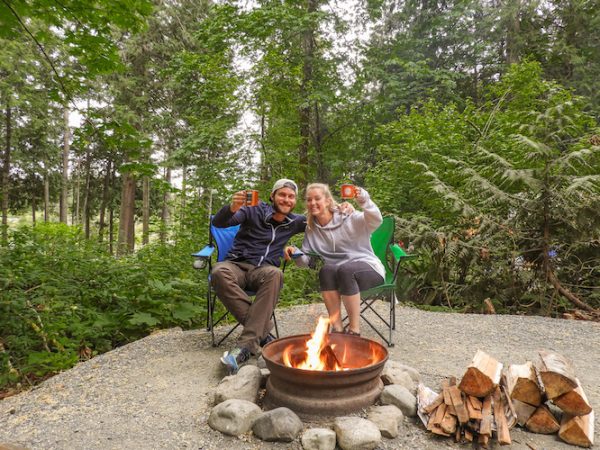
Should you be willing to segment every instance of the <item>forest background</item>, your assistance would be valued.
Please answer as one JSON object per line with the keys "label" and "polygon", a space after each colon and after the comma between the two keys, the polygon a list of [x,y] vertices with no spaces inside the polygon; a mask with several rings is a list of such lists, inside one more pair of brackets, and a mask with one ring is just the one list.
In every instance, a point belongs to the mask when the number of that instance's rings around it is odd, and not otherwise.
{"label": "forest background", "polygon": [[[366,187],[384,214],[396,217],[396,240],[419,256],[404,266],[397,285],[400,300],[425,308],[477,313],[488,298],[498,313],[598,318],[600,295],[600,4],[599,0],[373,0],[338,3],[332,0],[258,0],[254,2],[178,0],[0,0],[1,207],[0,284],[0,391],[3,397],[97,354],[166,327],[198,328],[205,326],[206,273],[193,270],[191,254],[206,244],[209,211],[226,203],[235,189],[255,188],[265,200],[275,178],[294,178],[302,188],[314,180],[329,183],[335,190],[346,181]],[[314,272],[288,267],[281,304],[318,301]],[[79,127],[68,125],[75,111],[83,119]]]}

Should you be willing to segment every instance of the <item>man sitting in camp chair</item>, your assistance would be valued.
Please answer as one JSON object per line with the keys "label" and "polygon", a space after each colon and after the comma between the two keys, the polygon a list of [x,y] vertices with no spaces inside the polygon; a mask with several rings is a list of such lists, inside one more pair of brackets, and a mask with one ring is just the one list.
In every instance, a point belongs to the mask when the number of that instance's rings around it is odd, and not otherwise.
{"label": "man sitting in camp chair", "polygon": [[[304,232],[306,225],[305,216],[291,213],[296,204],[298,189],[296,183],[288,179],[279,179],[273,186],[270,197],[271,203],[260,202],[255,206],[244,206],[246,202],[246,195],[244,191],[236,192],[230,205],[226,205],[215,214],[212,222],[215,227],[222,228],[241,225],[232,246],[224,261],[216,264],[211,272],[211,283],[219,298],[228,310],[242,326],[243,330],[234,348],[225,353],[221,360],[231,374],[237,372],[239,365],[248,360],[252,354],[256,354],[259,348],[274,338],[269,334],[273,326],[271,318],[283,284],[283,274],[279,266],[284,246],[293,235]],[[245,291],[255,292],[253,303]]]}

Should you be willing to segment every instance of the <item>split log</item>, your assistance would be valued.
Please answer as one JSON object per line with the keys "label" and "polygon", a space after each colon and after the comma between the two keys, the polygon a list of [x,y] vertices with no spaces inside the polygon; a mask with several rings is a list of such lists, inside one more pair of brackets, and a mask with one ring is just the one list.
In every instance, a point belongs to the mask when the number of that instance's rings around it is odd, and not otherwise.
{"label": "split log", "polygon": [[536,365],[539,374],[547,397],[551,400],[576,388],[577,384],[573,368],[569,361],[564,357],[557,353],[542,350],[539,353],[540,358]]}
{"label": "split log", "polygon": [[560,429],[558,434],[561,439],[570,444],[585,447],[590,447],[593,445],[594,435],[594,413],[593,411],[584,416],[572,416],[568,414],[564,414],[561,423]]}
{"label": "split log", "polygon": [[441,404],[430,417],[429,421],[427,425],[427,429],[435,434],[436,434],[448,437],[452,435],[444,431],[441,426],[447,407],[443,402]]}
{"label": "split log", "polygon": [[467,396],[465,402],[464,402],[466,407],[469,419],[481,420],[483,416],[481,411],[482,407],[482,403],[478,398],[471,396]]}
{"label": "split log", "polygon": [[486,298],[484,301],[484,313],[487,314],[496,314],[496,312],[492,302],[490,298]]}
{"label": "split log", "polygon": [[501,391],[499,387],[497,387],[494,392],[492,397],[493,403],[493,409],[496,426],[497,438],[500,445],[511,445],[511,439],[508,425],[504,410],[504,405],[502,399]]}
{"label": "split log", "polygon": [[440,425],[442,422],[446,412],[447,408],[446,404],[441,404],[436,410],[434,414],[432,415],[433,421],[432,425]]}
{"label": "split log", "polygon": [[428,414],[430,414],[435,411],[435,410],[440,404],[444,403],[444,398],[443,394],[440,393],[432,402],[423,408],[424,412]]}
{"label": "split log", "polygon": [[344,367],[339,361],[331,345],[326,345],[321,351],[320,355],[321,359],[325,359],[326,363],[325,363],[327,367]]}
{"label": "split log", "polygon": [[444,399],[444,403],[448,406],[452,405],[452,402],[449,391],[449,387],[450,385],[448,380],[444,379],[441,384],[442,388],[442,392]]}
{"label": "split log", "polygon": [[491,437],[493,419],[492,414],[492,399],[491,395],[487,395],[484,399],[482,407],[482,419],[480,425],[479,434],[484,436]]}
{"label": "split log", "polygon": [[472,396],[468,396],[469,401],[474,409],[480,411],[482,410],[482,402],[479,398]]}
{"label": "split log", "polygon": [[466,424],[469,420],[469,415],[465,406],[463,402],[462,396],[462,392],[455,386],[451,386],[447,388],[448,392],[457,417],[460,424]]}
{"label": "split log", "polygon": [[489,441],[491,436],[480,434],[478,438],[478,444],[482,446],[484,448],[488,448]]}
{"label": "split log", "polygon": [[517,414],[514,408],[512,399],[510,397],[507,392],[505,384],[501,383],[500,388],[501,388],[503,404],[504,404],[504,411],[508,426],[509,430],[513,428],[517,423]]}
{"label": "split log", "polygon": [[458,442],[462,442],[462,434],[463,436],[462,430],[460,426],[457,426],[454,434],[455,442],[460,443]]}
{"label": "split log", "polygon": [[553,399],[552,402],[564,412],[570,415],[577,416],[581,416],[589,414],[592,410],[592,409],[578,379],[576,379],[577,387],[571,391],[561,395]]}
{"label": "split log", "polygon": [[526,428],[533,432],[543,434],[550,434],[555,433],[559,430],[560,426],[556,418],[547,406],[543,404],[538,407],[526,423]]}
{"label": "split log", "polygon": [[457,414],[452,401],[449,390],[449,386],[456,386],[456,380],[453,376],[451,379],[444,379],[442,382],[442,394],[444,398],[444,402],[446,405],[449,413],[456,416]]}
{"label": "split log", "polygon": [[448,408],[446,408],[446,411],[439,425],[443,431],[449,434],[455,434],[458,428],[457,425],[457,417],[451,414]]}
{"label": "split log", "polygon": [[468,442],[472,442],[474,437],[472,432],[470,430],[466,429],[464,431],[464,439]]}
{"label": "split log", "polygon": [[537,407],[528,404],[514,399],[512,401],[513,407],[515,411],[517,419],[517,423],[524,428],[529,419],[533,414],[536,411]]}
{"label": "split log", "polygon": [[472,362],[460,382],[459,388],[468,395],[479,397],[484,397],[491,393],[498,384],[500,380],[501,372],[503,365],[493,358],[482,351],[478,350],[475,355]]}
{"label": "split log", "polygon": [[532,362],[528,362],[520,365],[510,365],[505,373],[505,377],[508,394],[511,398],[537,407],[542,403],[542,394]]}

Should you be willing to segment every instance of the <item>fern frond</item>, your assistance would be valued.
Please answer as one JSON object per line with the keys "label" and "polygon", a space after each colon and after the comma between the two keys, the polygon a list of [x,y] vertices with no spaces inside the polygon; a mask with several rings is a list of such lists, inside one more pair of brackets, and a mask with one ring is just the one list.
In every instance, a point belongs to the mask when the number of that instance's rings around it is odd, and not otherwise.
{"label": "fern frond", "polygon": [[571,183],[565,190],[566,195],[572,195],[576,193],[584,192],[590,195],[598,195],[600,192],[600,175],[586,175],[588,176],[576,177],[571,178]]}
{"label": "fern frond", "polygon": [[488,150],[480,145],[476,145],[475,149],[481,152],[484,158],[492,162],[494,166],[503,169],[507,170],[513,168],[513,166],[508,160],[493,152]]}
{"label": "fern frond", "polygon": [[450,186],[445,183],[432,171],[429,168],[425,163],[417,161],[411,161],[412,164],[422,167],[424,170],[423,175],[429,179],[428,184],[432,191],[440,195],[450,205],[452,209],[459,212],[463,215],[466,216],[474,214],[475,210]]}
{"label": "fern frond", "polygon": [[591,149],[585,148],[575,151],[566,154],[557,159],[552,165],[562,169],[566,167],[576,171],[575,163],[585,167],[591,167],[587,160],[600,152],[600,148],[596,147]]}
{"label": "fern frond", "polygon": [[504,179],[514,184],[518,183],[522,183],[531,189],[535,191],[540,189],[542,185],[542,181],[537,178],[535,169],[510,169],[505,171],[502,175],[503,179]]}
{"label": "fern frond", "polygon": [[517,134],[513,136],[518,142],[534,150],[534,152],[529,154],[529,159],[539,159],[540,156],[544,156],[546,157],[552,155],[553,151],[551,147],[541,142],[535,141],[528,137],[521,134]]}

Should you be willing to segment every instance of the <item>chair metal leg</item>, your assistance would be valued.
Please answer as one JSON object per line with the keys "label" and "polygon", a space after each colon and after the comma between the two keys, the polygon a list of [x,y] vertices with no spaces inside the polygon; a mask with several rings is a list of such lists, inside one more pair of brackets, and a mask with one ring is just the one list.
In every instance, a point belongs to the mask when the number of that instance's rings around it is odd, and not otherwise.
{"label": "chair metal leg", "polygon": [[391,347],[395,345],[392,341],[392,335],[393,331],[395,328],[395,295],[393,291],[392,292],[390,296],[390,316],[389,325],[390,323],[389,330],[389,341],[388,345]]}
{"label": "chair metal leg", "polygon": [[[226,319],[230,312],[226,311],[217,319],[215,317],[216,303],[218,298],[213,290],[209,288],[207,295],[207,331],[211,331],[211,341],[213,347],[217,347],[235,331],[240,325],[240,323],[236,323],[226,334],[217,341],[215,335],[215,328],[218,324]],[[272,317],[274,324],[276,338],[279,338],[279,331],[275,311],[273,311]]]}
{"label": "chair metal leg", "polygon": [[237,324],[230,329],[215,345],[213,342],[213,346],[216,347],[220,346],[222,342],[230,336],[240,325],[238,322]]}
{"label": "chair metal leg", "polygon": [[[360,316],[363,321],[369,325],[371,329],[377,333],[382,340],[386,343],[388,347],[394,347],[393,336],[393,330],[395,330],[395,294],[393,291],[390,297],[390,306],[389,319],[387,319],[374,309],[373,304],[379,298],[361,298],[361,305]],[[369,309],[382,323],[389,331],[387,338],[364,314]],[[348,317],[347,315],[342,318],[343,323]],[[344,326],[344,331],[348,326],[348,325]]]}
{"label": "chair metal leg", "polygon": [[207,318],[206,325],[207,331],[210,331],[212,327],[212,301],[210,288],[209,288],[206,295],[207,314]]}
{"label": "chair metal leg", "polygon": [[362,318],[379,336],[387,345],[389,347],[394,347],[394,344],[392,340],[392,332],[390,327],[389,331],[390,329],[389,335],[389,339],[373,324],[366,317],[362,317]]}
{"label": "chair metal leg", "polygon": [[279,339],[279,333],[278,328],[277,321],[275,313],[275,311],[273,311],[272,318],[273,318],[274,326],[275,330],[276,338]]}
{"label": "chair metal leg", "polygon": [[390,301],[390,312],[391,318],[390,322],[392,325],[392,329],[395,330],[396,328],[396,316],[395,312],[396,308],[396,304],[398,303],[395,291],[392,291]]}

